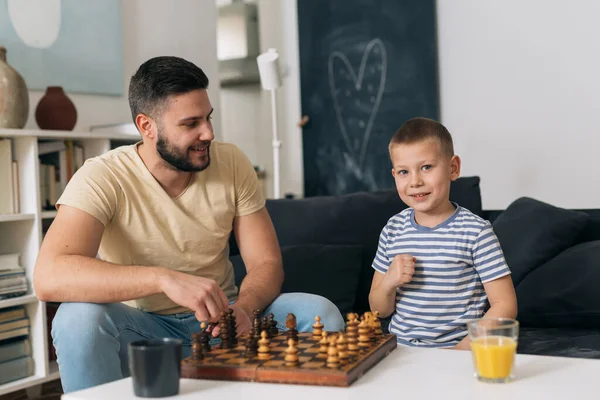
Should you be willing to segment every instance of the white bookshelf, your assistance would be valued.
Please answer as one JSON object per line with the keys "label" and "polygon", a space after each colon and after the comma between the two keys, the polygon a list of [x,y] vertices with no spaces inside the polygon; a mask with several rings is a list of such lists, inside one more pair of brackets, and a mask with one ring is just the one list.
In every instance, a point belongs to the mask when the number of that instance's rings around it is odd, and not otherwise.
{"label": "white bookshelf", "polygon": [[30,289],[28,294],[20,297],[0,300],[0,309],[20,305],[24,306],[30,321],[30,338],[34,363],[34,374],[27,378],[0,385],[0,396],[18,390],[32,388],[46,382],[59,378],[58,366],[55,361],[49,361],[49,348],[46,315],[46,304],[38,300],[33,291],[32,283],[33,271],[42,239],[43,220],[47,225],[56,215],[56,211],[41,210],[38,148],[40,141],[55,140],[73,140],[83,147],[86,159],[110,151],[113,141],[119,144],[129,144],[140,140],[140,136],[122,133],[58,131],[0,129],[0,139],[9,138],[12,142],[12,157],[18,164],[19,200],[20,214],[0,214],[0,254],[11,253],[20,253],[20,262],[25,269]]}

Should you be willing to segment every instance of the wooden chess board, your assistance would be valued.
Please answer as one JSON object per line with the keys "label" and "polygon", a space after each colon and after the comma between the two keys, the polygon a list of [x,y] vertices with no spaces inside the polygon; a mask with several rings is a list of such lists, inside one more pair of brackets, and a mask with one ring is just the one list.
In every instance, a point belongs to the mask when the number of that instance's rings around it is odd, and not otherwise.
{"label": "wooden chess board", "polygon": [[312,332],[298,333],[299,364],[295,366],[286,366],[284,359],[288,341],[284,332],[270,339],[271,356],[270,360],[260,360],[256,357],[248,358],[244,356],[246,338],[240,338],[237,346],[231,349],[220,349],[214,346],[209,353],[204,353],[204,360],[194,361],[189,357],[183,360],[181,366],[181,374],[182,378],[228,380],[329,386],[349,386],[397,347],[395,335],[383,335],[370,343],[369,347],[361,351],[357,357],[346,364],[333,369],[326,365],[327,354],[319,353],[319,339],[313,337]]}

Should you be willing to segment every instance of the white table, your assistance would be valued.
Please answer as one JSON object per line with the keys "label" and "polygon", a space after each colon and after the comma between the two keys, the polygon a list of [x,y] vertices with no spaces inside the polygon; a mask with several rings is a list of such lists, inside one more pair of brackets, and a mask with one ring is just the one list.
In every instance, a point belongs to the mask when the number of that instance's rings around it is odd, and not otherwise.
{"label": "white table", "polygon": [[[260,400],[271,399],[289,400],[338,399],[375,400],[395,398],[400,399],[441,399],[448,400],[489,399],[600,399],[600,360],[524,355],[517,355],[515,371],[516,379],[508,384],[488,384],[479,382],[474,378],[471,353],[467,351],[428,349],[412,349],[399,347],[349,387],[345,388],[207,380],[181,379],[180,395],[164,399],[256,399]],[[133,395],[131,378],[121,380],[64,395],[61,399],[72,400],[140,399]]]}

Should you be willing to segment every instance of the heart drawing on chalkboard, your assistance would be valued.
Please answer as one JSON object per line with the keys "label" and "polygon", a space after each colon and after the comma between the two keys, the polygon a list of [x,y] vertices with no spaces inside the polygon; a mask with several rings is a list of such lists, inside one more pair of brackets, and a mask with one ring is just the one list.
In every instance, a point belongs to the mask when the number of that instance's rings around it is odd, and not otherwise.
{"label": "heart drawing on chalkboard", "polygon": [[387,57],[384,44],[378,37],[368,43],[364,49],[358,71],[353,68],[347,56],[339,51],[335,51],[329,56],[328,65],[328,75],[330,88],[338,124],[350,157],[352,157],[359,168],[362,169],[374,121],[383,95],[387,70]]}

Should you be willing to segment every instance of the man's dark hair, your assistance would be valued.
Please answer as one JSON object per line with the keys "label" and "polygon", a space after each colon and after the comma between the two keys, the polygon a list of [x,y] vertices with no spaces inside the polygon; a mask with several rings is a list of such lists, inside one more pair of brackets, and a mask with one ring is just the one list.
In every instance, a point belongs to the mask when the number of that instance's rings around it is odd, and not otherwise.
{"label": "man's dark hair", "polygon": [[137,115],[142,113],[156,119],[162,113],[168,97],[174,95],[184,94],[194,90],[208,88],[209,81],[205,73],[198,67],[192,63],[179,57],[167,56],[162,56],[150,59],[142,64],[131,79],[129,87],[129,103],[134,123]]}
{"label": "man's dark hair", "polygon": [[435,139],[439,142],[443,153],[450,157],[454,156],[453,140],[448,130],[439,122],[428,118],[420,117],[415,117],[407,121],[395,132],[390,141],[389,146],[390,150],[394,145],[401,144],[411,144],[423,141],[431,138]]}

